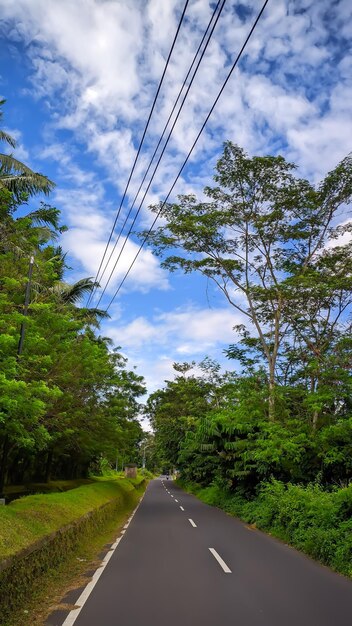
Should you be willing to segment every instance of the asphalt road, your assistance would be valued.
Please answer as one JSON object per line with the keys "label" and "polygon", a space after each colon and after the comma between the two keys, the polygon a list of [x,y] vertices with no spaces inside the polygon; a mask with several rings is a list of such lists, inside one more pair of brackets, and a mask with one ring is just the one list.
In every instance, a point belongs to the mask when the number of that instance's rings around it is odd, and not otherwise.
{"label": "asphalt road", "polygon": [[173,482],[159,479],[151,482],[137,511],[120,542],[80,611],[72,611],[64,622],[65,626],[223,626],[352,626],[352,582],[317,564],[291,548],[227,515],[219,510],[204,504],[178,488]]}

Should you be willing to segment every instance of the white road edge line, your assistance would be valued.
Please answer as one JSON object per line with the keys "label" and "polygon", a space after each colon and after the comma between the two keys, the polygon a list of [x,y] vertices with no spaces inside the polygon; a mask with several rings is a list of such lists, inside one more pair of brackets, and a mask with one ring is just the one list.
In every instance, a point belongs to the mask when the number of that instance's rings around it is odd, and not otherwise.
{"label": "white road edge line", "polygon": [[[123,536],[120,536],[116,541],[111,547],[111,549],[106,555],[103,560],[101,565],[95,572],[91,580],[87,585],[77,600],[75,604],[79,606],[79,608],[74,609],[70,612],[65,620],[62,624],[62,626],[72,626],[76,620],[84,605],[94,588],[104,570],[119,544]],[[140,501],[128,521],[128,525],[135,514],[141,503],[144,497],[145,493],[144,493]]]}
{"label": "white road edge line", "polygon": [[214,548],[209,548],[209,550],[214,557],[218,562],[221,567],[225,573],[233,573],[227,565]]}
{"label": "white road edge line", "polygon": [[189,518],[188,520],[192,526],[196,528],[197,526],[193,520]]}
{"label": "white road edge line", "polygon": [[180,508],[183,512],[184,510],[184,509],[181,505]]}

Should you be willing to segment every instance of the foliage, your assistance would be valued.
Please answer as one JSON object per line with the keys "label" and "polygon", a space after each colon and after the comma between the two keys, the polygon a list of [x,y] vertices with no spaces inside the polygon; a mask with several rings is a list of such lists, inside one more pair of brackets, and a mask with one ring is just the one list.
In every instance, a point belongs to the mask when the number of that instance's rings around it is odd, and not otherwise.
{"label": "foliage", "polygon": [[[149,235],[147,240],[156,254],[163,259],[162,266],[172,271],[180,269],[186,273],[199,272],[215,282],[230,304],[241,316],[244,322],[235,329],[242,335],[242,351],[232,348],[228,355],[247,360],[247,365],[262,363],[267,376],[268,392],[267,412],[271,420],[276,418],[275,387],[279,381],[288,346],[292,352],[291,369],[294,361],[306,385],[310,383],[312,422],[316,426],[326,400],[320,396],[321,370],[326,368],[325,362],[329,361],[330,372],[335,365],[335,381],[341,367],[334,348],[343,336],[341,322],[350,330],[345,314],[351,303],[352,271],[351,242],[341,245],[330,245],[352,231],[351,221],[336,225],[339,209],[350,202],[352,195],[352,155],[348,156],[316,187],[294,175],[295,166],[280,156],[256,156],[251,158],[238,146],[226,141],[223,154],[217,164],[214,187],[207,186],[204,190],[205,201],[200,201],[193,195],[181,195],[177,203],[153,205],[152,210],[164,217],[164,223]],[[255,359],[248,360],[248,352],[253,352]]]}
{"label": "foliage", "polygon": [[[13,157],[12,155],[0,153],[0,189],[6,189],[13,193],[14,197],[17,199],[21,198],[22,194],[34,195],[41,192],[47,195],[53,188],[55,184],[45,176],[34,172],[27,166]],[[0,129],[0,141],[4,142],[12,148],[16,148],[16,142],[14,138],[5,131]],[[4,114],[0,108],[0,122]],[[6,100],[0,100],[0,106],[1,108]]]}
{"label": "foliage", "polygon": [[220,376],[218,372],[218,365],[209,359],[205,359],[198,365],[203,375],[197,376],[193,371],[196,364],[175,363],[174,368],[176,376],[174,381],[166,381],[166,387],[150,395],[146,405],[145,411],[156,434],[155,440],[156,456],[158,460],[158,465],[163,469],[168,470],[178,465],[180,448],[185,437],[189,437],[196,428],[199,421],[211,406],[219,405],[222,401],[220,388],[219,391],[213,381],[218,380],[220,385],[226,386],[229,375]]}
{"label": "foliage", "polygon": [[163,259],[162,265],[172,271],[180,268],[186,273],[197,271],[214,280],[229,302],[241,314],[243,322],[234,328],[239,340],[226,350],[227,356],[240,364],[239,374],[222,380],[215,363],[211,363],[212,377],[204,367],[201,376],[185,376],[190,364],[182,364],[175,369],[183,374],[149,397],[148,408],[160,456],[179,468],[184,478],[206,485],[214,481],[249,495],[255,493],[260,483],[272,479],[306,484],[316,480],[327,486],[334,484],[345,486],[351,481],[350,446],[351,412],[351,350],[352,260],[351,221],[339,222],[338,211],[352,200],[352,155],[348,156],[316,186],[295,176],[295,167],[280,156],[249,157],[240,147],[226,141],[223,154],[216,166],[215,186],[204,188],[204,202],[191,195],[181,196],[176,203],[151,207],[154,212],[160,211],[165,222],[150,235],[150,243],[155,253]]}
{"label": "foliage", "polygon": [[[227,356],[239,364],[237,373],[221,376],[219,368],[212,364],[213,376],[209,377],[205,367],[197,376],[177,377],[151,396],[148,408],[160,457],[177,466],[182,484],[206,501],[263,528],[343,573],[351,576],[352,421],[351,384],[352,226],[348,218],[341,222],[338,211],[350,203],[352,195],[352,156],[347,156],[317,187],[294,175],[294,166],[280,157],[248,157],[241,148],[227,142],[216,168],[215,180],[217,186],[204,188],[204,202],[191,195],[180,197],[176,203],[151,207],[156,212],[160,210],[165,222],[151,234],[151,247],[170,271],[199,272],[213,280],[243,319],[234,329],[239,340],[226,350]],[[187,372],[190,366],[183,364],[175,370]]]}
{"label": "foliage", "polygon": [[[79,307],[79,302],[95,284],[91,279],[82,279],[72,285],[64,282],[63,276],[66,270],[65,255],[60,247],[54,245],[57,237],[66,229],[60,223],[60,212],[54,207],[42,203],[38,209],[23,215],[22,198],[0,187],[0,255],[1,259],[0,280],[0,493],[4,484],[20,484],[33,481],[48,481],[52,475],[58,478],[71,478],[88,475],[90,465],[104,456],[113,465],[117,455],[123,454],[125,462],[138,458],[138,444],[144,434],[138,420],[140,409],[138,399],[145,391],[143,378],[127,368],[127,360],[112,346],[110,341],[94,332],[105,315],[103,311]],[[28,271],[31,257],[34,261],[30,281]],[[27,291],[30,297],[28,306],[23,302]],[[19,346],[20,333],[24,338],[23,348]]]}

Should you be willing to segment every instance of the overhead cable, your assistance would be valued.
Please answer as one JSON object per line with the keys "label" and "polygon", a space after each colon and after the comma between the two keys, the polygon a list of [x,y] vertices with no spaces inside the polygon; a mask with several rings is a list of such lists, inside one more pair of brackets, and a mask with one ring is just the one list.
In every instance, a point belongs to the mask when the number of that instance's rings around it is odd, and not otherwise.
{"label": "overhead cable", "polygon": [[[118,235],[111,252],[99,279],[101,282],[117,246],[126,224],[131,214],[144,183],[166,132],[180,98],[203,44],[217,12],[220,4],[222,0],[218,0],[210,20],[188,70],[173,106],[154,151],[139,187],[133,200],[130,208]],[[226,0],[224,0],[218,16],[220,16]],[[150,183],[151,183],[158,168],[155,168]],[[179,111],[177,115],[179,115],[183,105],[183,102]],[[198,64],[195,73],[200,65]],[[206,45],[207,48],[210,38]],[[168,141],[163,148],[165,149]],[[194,75],[191,81],[193,82]]]}
{"label": "overhead cable", "polygon": [[[99,267],[94,280],[95,284],[99,279],[99,274],[108,250],[110,242],[120,215],[121,209],[129,187],[145,138],[150,122],[161,88],[174,48],[181,26],[183,22],[189,1],[190,0],[186,0],[178,25],[165,65],[164,68],[148,117],[139,145],[127,183],[123,193],[117,213],[105,248]],[[88,306],[93,296],[94,290],[94,286],[85,305]]]}
{"label": "overhead cable", "polygon": [[[209,33],[208,38],[200,56],[189,84],[183,97],[178,111],[171,127],[164,145],[160,154],[157,162],[134,217],[117,258],[111,271],[107,281],[98,301],[97,306],[98,307],[104,295],[114,273],[123,251],[127,243],[128,238],[132,231],[134,225],[140,212],[157,170],[159,166],[164,153],[172,135],[173,131],[188,95],[188,94],[210,41],[213,33],[225,4],[227,0],[222,0],[221,6],[219,11]],[[214,12],[210,22],[210,24],[215,14]],[[134,200],[135,203],[139,190]],[[126,219],[124,225],[126,224],[127,218]]]}
{"label": "overhead cable", "polygon": [[254,23],[251,28],[249,33],[228,74],[217,96],[214,101],[212,106],[204,121],[200,130],[197,135],[195,140],[174,181],[167,195],[161,205],[159,210],[143,240],[132,262],[105,310],[106,313],[113,303],[129,274],[154,227],[156,222],[159,217],[173,190],[194,149],[208,121],[224,90],[246,47],[269,1],[270,0],[265,0],[265,1]]}

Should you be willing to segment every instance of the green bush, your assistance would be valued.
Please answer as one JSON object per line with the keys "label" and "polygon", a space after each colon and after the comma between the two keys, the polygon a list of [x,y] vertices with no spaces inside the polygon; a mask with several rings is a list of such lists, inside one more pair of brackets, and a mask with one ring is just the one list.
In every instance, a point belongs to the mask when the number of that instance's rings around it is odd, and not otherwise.
{"label": "green bush", "polygon": [[147,479],[152,479],[154,478],[154,474],[147,469],[145,468],[143,468],[138,470],[138,474],[143,477]]}

